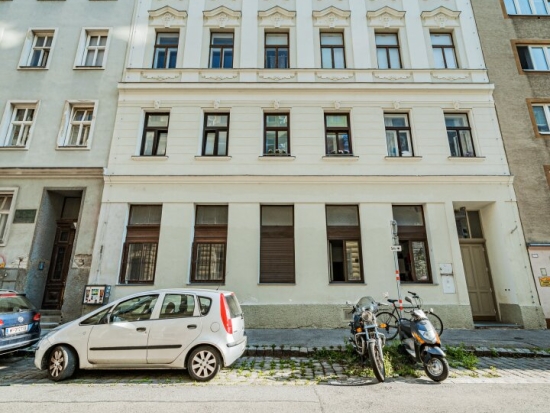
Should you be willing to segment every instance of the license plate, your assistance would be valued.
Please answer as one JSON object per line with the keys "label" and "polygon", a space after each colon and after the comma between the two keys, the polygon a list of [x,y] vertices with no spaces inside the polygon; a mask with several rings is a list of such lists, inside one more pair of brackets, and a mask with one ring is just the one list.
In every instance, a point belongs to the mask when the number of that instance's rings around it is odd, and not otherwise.
{"label": "license plate", "polygon": [[26,332],[28,327],[27,325],[22,325],[24,326],[19,326],[8,328],[5,329],[5,334],[8,335],[12,335],[20,333]]}

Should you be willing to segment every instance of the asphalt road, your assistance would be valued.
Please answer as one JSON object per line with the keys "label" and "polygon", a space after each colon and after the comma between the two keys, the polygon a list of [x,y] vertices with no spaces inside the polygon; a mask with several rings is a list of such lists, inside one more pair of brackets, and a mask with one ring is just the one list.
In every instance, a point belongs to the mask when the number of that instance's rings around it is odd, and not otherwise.
{"label": "asphalt road", "polygon": [[380,384],[374,380],[373,384],[361,386],[345,386],[317,385],[296,387],[276,386],[217,386],[125,385],[72,385],[68,384],[0,386],[0,412],[11,413],[27,413],[33,411],[44,413],[115,412],[120,413],[153,412],[158,413],[207,412],[242,413],[297,412],[304,413],[359,412],[420,411],[424,413],[461,412],[512,412],[547,413],[550,405],[550,394],[547,390],[549,384],[469,384],[395,381]]}

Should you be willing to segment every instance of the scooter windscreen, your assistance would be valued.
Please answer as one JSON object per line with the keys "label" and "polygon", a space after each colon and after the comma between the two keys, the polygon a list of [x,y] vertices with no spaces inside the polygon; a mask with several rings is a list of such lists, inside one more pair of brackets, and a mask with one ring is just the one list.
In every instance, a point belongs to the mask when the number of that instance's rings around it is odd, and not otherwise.
{"label": "scooter windscreen", "polygon": [[425,341],[432,343],[437,342],[439,339],[438,335],[435,329],[429,320],[425,319],[419,321],[414,324],[418,332],[422,337]]}

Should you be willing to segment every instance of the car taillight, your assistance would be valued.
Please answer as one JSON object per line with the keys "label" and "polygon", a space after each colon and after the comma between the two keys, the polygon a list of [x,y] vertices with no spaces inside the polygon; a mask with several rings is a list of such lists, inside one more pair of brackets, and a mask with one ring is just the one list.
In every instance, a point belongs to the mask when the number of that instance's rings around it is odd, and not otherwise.
{"label": "car taillight", "polygon": [[0,319],[0,326],[4,324],[2,319]]}
{"label": "car taillight", "polygon": [[225,329],[228,334],[233,334],[233,330],[232,321],[229,311],[229,309],[224,296],[223,294],[220,294],[220,306],[221,318]]}
{"label": "car taillight", "polygon": [[42,314],[38,313],[34,315],[33,320],[34,321],[40,321],[41,315]]}

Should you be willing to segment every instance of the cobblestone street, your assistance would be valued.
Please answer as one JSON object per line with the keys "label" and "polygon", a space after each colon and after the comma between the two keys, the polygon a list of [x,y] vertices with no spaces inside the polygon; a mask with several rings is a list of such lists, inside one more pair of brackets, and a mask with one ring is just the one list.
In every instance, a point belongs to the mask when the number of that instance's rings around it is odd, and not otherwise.
{"label": "cobblestone street", "polygon": [[[212,385],[280,385],[303,386],[321,384],[364,384],[377,380],[372,377],[363,377],[364,373],[354,365],[346,365],[342,363],[332,363],[307,357],[276,358],[272,357],[243,357],[229,368],[221,370],[217,377],[209,383],[198,383],[191,380],[186,372],[182,370],[165,371],[149,370],[107,371],[78,371],[73,378],[61,383],[61,385],[96,384],[148,384],[201,386]],[[502,358],[480,357],[477,369],[473,370],[451,367],[451,373],[445,383],[550,383],[550,358]],[[54,384],[47,378],[46,371],[39,371],[35,368],[31,357],[2,357],[0,361],[0,386],[39,384]],[[422,381],[429,380],[418,366],[417,372],[420,377],[389,377],[387,381]]]}

